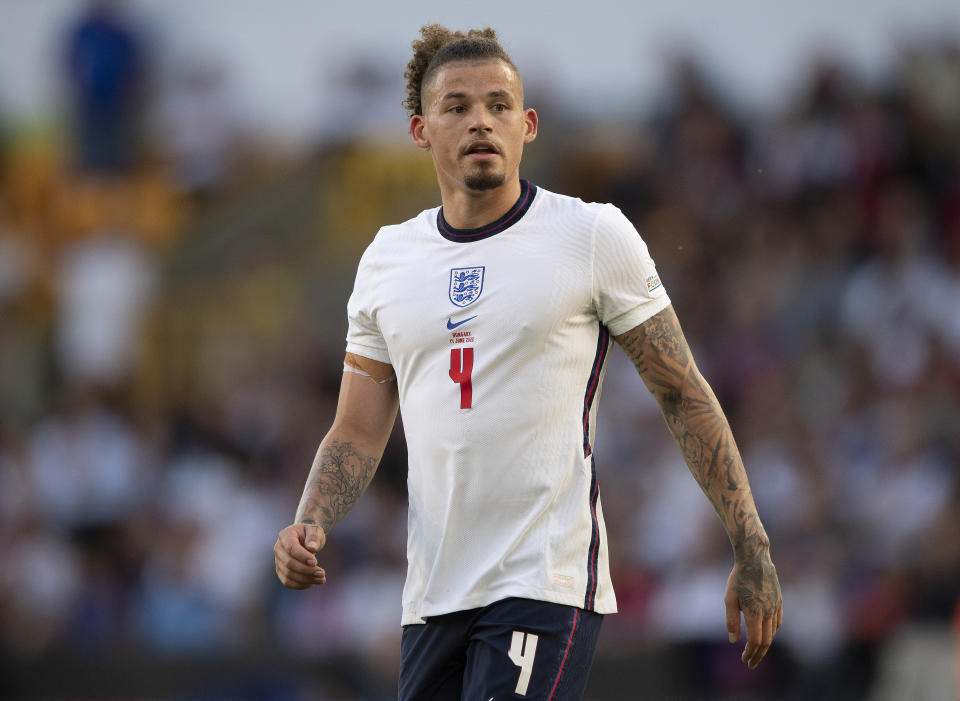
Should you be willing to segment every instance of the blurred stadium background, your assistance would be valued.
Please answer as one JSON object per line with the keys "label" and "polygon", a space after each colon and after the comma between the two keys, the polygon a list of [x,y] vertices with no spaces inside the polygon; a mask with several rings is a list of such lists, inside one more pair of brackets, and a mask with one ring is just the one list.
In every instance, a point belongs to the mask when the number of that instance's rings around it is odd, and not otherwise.
{"label": "blurred stadium background", "polygon": [[957,699],[960,555],[960,9],[949,1],[812,3],[782,11],[776,3],[548,4],[493,2],[487,8],[439,10],[423,2],[332,7],[311,2],[1,0],[0,25],[0,699],[259,699],[380,701],[394,696],[405,541],[405,453],[398,429],[370,491],[329,540],[323,559],[331,580],[321,591],[286,592],[273,575],[271,544],[292,516],[310,461],[334,411],[345,335],[345,304],[358,257],[379,225],[407,218],[438,199],[431,162],[405,139],[402,68],[420,23],[497,27],[526,78],[528,100],[542,115],[541,137],[526,151],[524,175],[551,190],[619,204],[646,238],[705,374],[721,396],[741,446],[782,579],[786,622],[764,664],[750,674],[725,639],[721,596],[731,560],[729,546],[635,373],[619,351],[612,359],[600,412],[599,464],[621,614],[607,618],[588,700],[733,699],[944,701]]}

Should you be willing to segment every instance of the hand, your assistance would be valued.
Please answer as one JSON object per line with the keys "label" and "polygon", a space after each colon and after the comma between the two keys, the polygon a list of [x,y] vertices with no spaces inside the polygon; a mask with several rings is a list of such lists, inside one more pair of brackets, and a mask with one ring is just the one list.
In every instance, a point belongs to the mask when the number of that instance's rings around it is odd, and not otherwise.
{"label": "hand", "polygon": [[741,659],[751,670],[757,666],[766,653],[782,623],[782,603],[781,592],[776,571],[766,551],[747,562],[737,562],[729,576],[724,601],[726,609],[726,624],[731,644],[739,640],[741,627],[740,612],[743,611],[747,641]]}
{"label": "hand", "polygon": [[320,526],[300,523],[291,525],[281,530],[274,547],[276,573],[283,585],[292,589],[302,590],[314,585],[324,584],[326,580],[325,571],[319,567],[315,555],[325,544],[325,532]]}

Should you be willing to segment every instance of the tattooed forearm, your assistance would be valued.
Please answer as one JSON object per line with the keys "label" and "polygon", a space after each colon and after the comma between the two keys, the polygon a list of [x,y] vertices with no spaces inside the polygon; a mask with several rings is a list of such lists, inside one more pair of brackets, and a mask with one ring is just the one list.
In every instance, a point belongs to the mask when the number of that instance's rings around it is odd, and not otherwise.
{"label": "tattooed forearm", "polygon": [[769,547],[767,536],[758,517],[741,458],[727,421],[714,394],[696,367],[672,307],[668,307],[644,323],[616,339],[633,362],[647,386],[659,403],[668,427],[679,446],[694,477],[708,497],[724,525],[738,560],[752,558]]}
{"label": "tattooed forearm", "polygon": [[379,462],[379,455],[369,455],[349,442],[329,438],[322,443],[313,463],[297,512],[296,522],[320,526],[327,532],[350,510],[370,483]]}
{"label": "tattooed forearm", "polygon": [[[782,616],[782,600],[778,578],[769,554],[769,541],[757,513],[742,461],[727,421],[714,394],[698,370],[687,345],[672,307],[668,307],[646,322],[616,339],[636,366],[645,384],[658,401],[669,429],[678,444],[693,475],[717,511],[733,546],[736,562],[728,584],[728,608],[733,605],[774,624],[773,632],[779,627]],[[767,649],[751,647],[748,629],[748,645],[744,652],[744,660],[753,668]]]}

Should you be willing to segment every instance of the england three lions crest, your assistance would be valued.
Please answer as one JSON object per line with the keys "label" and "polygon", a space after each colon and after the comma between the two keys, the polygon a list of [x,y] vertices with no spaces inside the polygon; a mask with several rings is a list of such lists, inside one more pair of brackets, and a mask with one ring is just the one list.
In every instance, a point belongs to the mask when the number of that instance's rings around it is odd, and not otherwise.
{"label": "england three lions crest", "polygon": [[465,307],[476,301],[482,292],[483,288],[485,266],[451,269],[450,275],[449,296],[451,302],[458,307]]}

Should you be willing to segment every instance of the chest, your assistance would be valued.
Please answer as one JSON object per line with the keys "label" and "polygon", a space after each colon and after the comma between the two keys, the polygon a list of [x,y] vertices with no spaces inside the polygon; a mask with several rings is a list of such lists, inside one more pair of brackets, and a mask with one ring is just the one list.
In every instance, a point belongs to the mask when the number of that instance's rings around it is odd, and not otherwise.
{"label": "chest", "polygon": [[422,249],[399,252],[380,271],[381,280],[377,284],[377,322],[394,358],[423,349],[472,344],[481,336],[502,343],[540,343],[572,320],[579,319],[592,308],[590,265],[587,255],[575,246],[559,246],[550,240],[548,232],[520,232],[467,244],[442,241]]}

